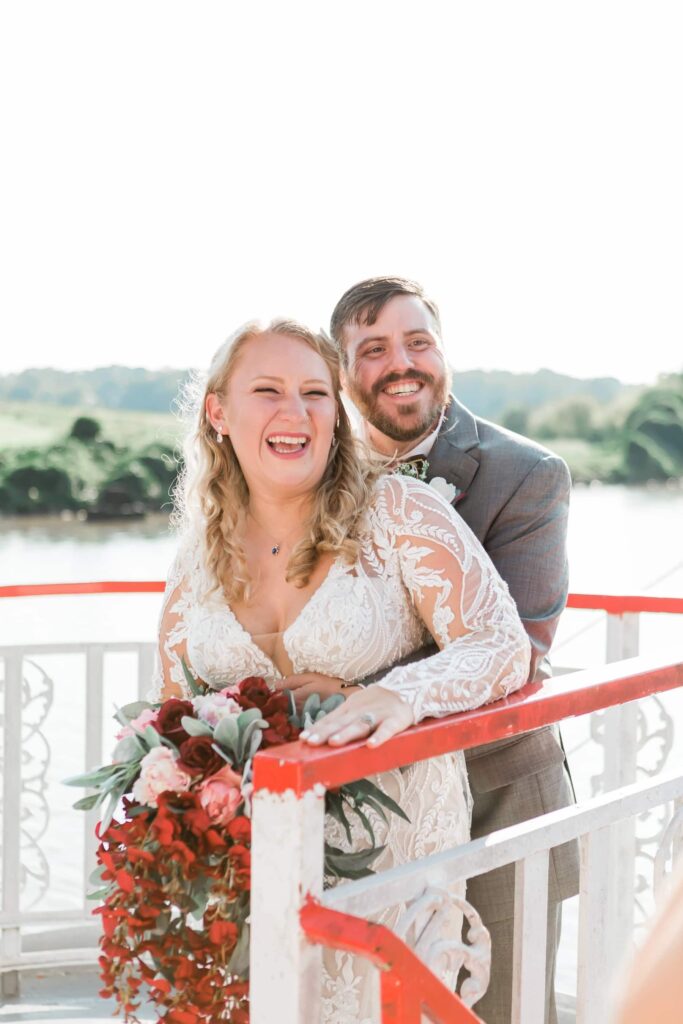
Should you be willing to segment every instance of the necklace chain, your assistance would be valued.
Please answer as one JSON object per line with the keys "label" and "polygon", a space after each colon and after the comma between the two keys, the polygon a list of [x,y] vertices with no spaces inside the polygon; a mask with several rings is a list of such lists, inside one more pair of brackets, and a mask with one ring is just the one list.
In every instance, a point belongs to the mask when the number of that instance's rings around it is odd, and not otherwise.
{"label": "necklace chain", "polygon": [[[297,529],[300,529],[300,524],[297,524],[283,539],[272,544],[271,549],[271,554],[276,557],[280,552],[283,543],[287,541]],[[267,534],[268,532],[249,509],[246,514],[250,517],[263,533]]]}

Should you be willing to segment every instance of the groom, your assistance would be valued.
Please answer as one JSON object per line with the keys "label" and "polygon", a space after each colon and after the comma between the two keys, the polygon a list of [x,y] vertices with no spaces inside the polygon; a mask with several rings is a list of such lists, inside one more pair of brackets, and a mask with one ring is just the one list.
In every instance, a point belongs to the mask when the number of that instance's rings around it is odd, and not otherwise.
{"label": "groom", "polygon": [[[383,276],[363,281],[349,289],[338,302],[331,317],[331,332],[341,354],[344,388],[362,415],[364,439],[381,454],[396,457],[397,461],[416,460],[416,471],[437,483],[482,543],[509,588],[532,644],[530,679],[542,680],[551,674],[547,656],[567,595],[566,535],[570,480],[565,462],[545,448],[473,415],[451,393],[451,377],[443,347],[438,309],[415,281]],[[467,751],[468,772],[474,799],[472,838],[568,805],[572,800],[562,749],[553,728],[541,729]],[[468,897],[481,915],[492,937],[492,968],[490,989],[474,1009],[489,1024],[509,1024],[511,1015],[514,864],[468,881]],[[546,1015],[547,1024],[556,1022],[554,975],[560,917],[560,902],[578,891],[578,859],[574,843],[554,849],[550,857]]]}

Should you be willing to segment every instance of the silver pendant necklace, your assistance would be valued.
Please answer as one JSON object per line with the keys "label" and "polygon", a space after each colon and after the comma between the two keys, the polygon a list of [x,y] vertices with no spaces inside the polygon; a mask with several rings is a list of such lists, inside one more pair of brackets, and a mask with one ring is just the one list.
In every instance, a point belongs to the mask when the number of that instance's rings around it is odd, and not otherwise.
{"label": "silver pendant necklace", "polygon": [[[299,523],[297,526],[285,536],[282,541],[273,543],[271,547],[271,556],[277,556],[280,552],[282,543],[288,540],[296,530],[300,529]],[[267,532],[261,524],[255,517],[251,511],[248,511],[247,514],[259,528],[262,532],[267,534]]]}

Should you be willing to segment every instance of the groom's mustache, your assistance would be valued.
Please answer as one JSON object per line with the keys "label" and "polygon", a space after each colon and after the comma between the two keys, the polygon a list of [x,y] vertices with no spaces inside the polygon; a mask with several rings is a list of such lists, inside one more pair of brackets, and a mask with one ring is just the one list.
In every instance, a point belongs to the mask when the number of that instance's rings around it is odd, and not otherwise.
{"label": "groom's mustache", "polygon": [[372,387],[372,392],[375,397],[388,385],[398,383],[405,380],[415,381],[433,385],[437,382],[433,376],[422,371],[415,370],[408,373],[401,374],[396,372],[388,374],[374,383]]}

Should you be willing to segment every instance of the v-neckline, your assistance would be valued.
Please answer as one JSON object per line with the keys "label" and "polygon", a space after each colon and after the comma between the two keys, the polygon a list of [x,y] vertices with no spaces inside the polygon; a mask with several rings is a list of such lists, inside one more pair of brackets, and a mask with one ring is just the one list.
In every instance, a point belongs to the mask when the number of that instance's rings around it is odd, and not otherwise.
{"label": "v-neckline", "polygon": [[[316,599],[341,564],[341,557],[339,554],[332,563],[326,575],[301,608],[293,620],[283,631],[277,633],[263,634],[270,636],[278,635],[282,637],[283,646],[287,655],[294,666],[286,641],[287,634],[294,628],[311,605]],[[253,636],[240,621],[229,603],[226,600],[226,607],[233,621],[241,633],[248,641],[251,647],[256,650],[262,659],[270,665],[277,678],[285,678],[271,657],[267,655],[256,641]]]}

